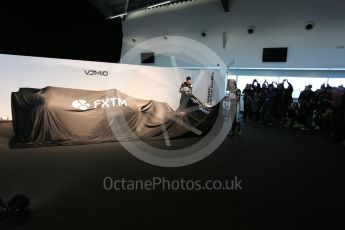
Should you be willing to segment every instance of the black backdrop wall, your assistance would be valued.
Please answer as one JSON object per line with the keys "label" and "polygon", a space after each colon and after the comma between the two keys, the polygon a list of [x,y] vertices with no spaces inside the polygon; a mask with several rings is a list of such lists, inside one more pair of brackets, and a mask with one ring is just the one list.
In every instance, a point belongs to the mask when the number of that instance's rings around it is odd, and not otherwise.
{"label": "black backdrop wall", "polygon": [[58,58],[111,62],[118,62],[120,59],[122,43],[122,24],[121,19],[106,20],[104,15],[95,7],[86,0],[28,0],[24,1],[20,0],[2,0],[0,11],[0,53]]}

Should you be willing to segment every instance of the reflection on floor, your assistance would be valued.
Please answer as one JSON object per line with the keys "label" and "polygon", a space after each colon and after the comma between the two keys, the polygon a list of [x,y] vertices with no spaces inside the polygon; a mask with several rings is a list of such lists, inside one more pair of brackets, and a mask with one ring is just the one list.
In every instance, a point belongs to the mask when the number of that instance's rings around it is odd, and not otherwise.
{"label": "reflection on floor", "polygon": [[[119,143],[112,143],[78,146],[50,147],[23,149],[9,149],[8,142],[13,135],[10,123],[0,123],[0,197],[4,200],[10,199],[14,194],[23,193],[31,199],[33,213],[32,218],[25,226],[15,226],[11,229],[106,229],[239,229],[344,229],[345,181],[345,149],[341,142],[330,142],[324,135],[317,132],[308,133],[296,130],[250,124],[243,125],[243,134],[239,137],[230,137],[210,156],[194,165],[178,168],[163,168],[149,165],[137,159],[126,151]],[[173,180],[189,179],[214,180],[224,180],[236,177],[242,180],[243,191],[114,191],[106,191],[103,187],[104,177],[111,177],[115,179],[142,180],[157,177]],[[173,145],[192,145],[198,138],[186,138],[171,141]],[[162,146],[165,142],[152,142],[151,145]],[[0,229],[7,226],[0,222]]]}

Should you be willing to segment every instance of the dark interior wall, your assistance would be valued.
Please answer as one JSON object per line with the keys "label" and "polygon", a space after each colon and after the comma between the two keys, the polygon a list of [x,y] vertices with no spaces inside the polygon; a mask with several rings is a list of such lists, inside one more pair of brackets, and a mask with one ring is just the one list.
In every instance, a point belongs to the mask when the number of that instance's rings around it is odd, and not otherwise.
{"label": "dark interior wall", "polygon": [[91,4],[86,0],[35,0],[21,1],[5,0],[0,9],[0,53],[35,56],[72,59],[111,62],[118,62],[121,56],[122,38],[122,23],[120,19],[106,20],[104,16]]}

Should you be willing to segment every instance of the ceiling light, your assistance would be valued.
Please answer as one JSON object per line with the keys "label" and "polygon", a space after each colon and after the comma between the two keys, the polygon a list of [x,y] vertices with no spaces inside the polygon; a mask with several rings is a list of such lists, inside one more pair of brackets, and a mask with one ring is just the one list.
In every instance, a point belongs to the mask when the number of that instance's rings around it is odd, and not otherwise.
{"label": "ceiling light", "polygon": [[124,14],[120,14],[115,16],[111,16],[106,19],[111,19],[124,16],[128,14],[126,13],[122,13]]}
{"label": "ceiling light", "polygon": [[165,2],[164,2],[150,6],[147,7],[147,9],[149,9],[163,5],[171,3],[171,1],[167,1]]}
{"label": "ceiling light", "polygon": [[312,30],[314,28],[315,24],[315,22],[311,21],[309,21],[305,23],[305,29],[308,30]]}
{"label": "ceiling light", "polygon": [[249,26],[247,30],[247,31],[249,34],[253,34],[254,33],[256,29],[255,26]]}
{"label": "ceiling light", "polygon": [[204,29],[201,31],[201,36],[205,38],[207,35],[207,31],[208,30]]}

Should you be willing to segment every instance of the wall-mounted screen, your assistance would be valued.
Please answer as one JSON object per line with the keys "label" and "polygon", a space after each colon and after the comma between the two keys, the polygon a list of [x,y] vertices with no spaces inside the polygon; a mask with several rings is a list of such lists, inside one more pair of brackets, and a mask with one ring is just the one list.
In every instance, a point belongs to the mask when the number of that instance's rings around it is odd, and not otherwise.
{"label": "wall-mounted screen", "polygon": [[153,52],[148,52],[144,53],[141,53],[141,63],[155,63],[155,57]]}
{"label": "wall-mounted screen", "polygon": [[287,54],[288,48],[284,47],[281,47],[277,48],[264,48],[263,50],[262,61],[265,62],[286,62],[287,60]]}

